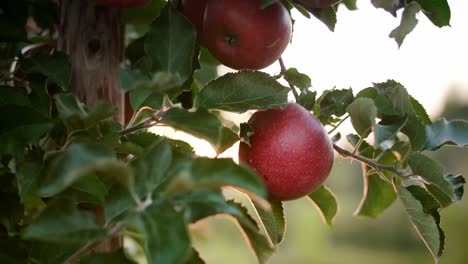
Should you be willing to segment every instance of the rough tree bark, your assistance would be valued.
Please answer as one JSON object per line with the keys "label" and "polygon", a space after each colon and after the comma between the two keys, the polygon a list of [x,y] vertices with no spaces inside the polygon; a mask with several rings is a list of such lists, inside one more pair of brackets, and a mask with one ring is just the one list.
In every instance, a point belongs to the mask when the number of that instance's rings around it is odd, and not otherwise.
{"label": "rough tree bark", "polygon": [[[58,47],[69,55],[72,67],[72,73],[71,88],[86,105],[92,106],[96,100],[102,100],[109,101],[118,108],[117,121],[123,122],[125,114],[124,98],[120,91],[118,78],[119,66],[124,54],[124,24],[120,8],[97,6],[93,0],[61,0],[60,5],[60,35]],[[108,252],[122,247],[122,237],[118,237],[102,243],[93,251]],[[94,212],[97,224],[104,225],[105,219],[103,208],[95,205],[80,204],[80,209]]]}
{"label": "rough tree bark", "polygon": [[72,73],[71,88],[87,106],[92,106],[96,100],[105,100],[110,102],[117,106],[119,110],[117,117],[118,121],[123,122],[124,114],[123,97],[119,90],[119,81],[118,77],[119,65],[123,58],[124,53],[124,25],[120,8],[116,8],[96,5],[94,0],[62,0],[61,3],[60,33],[59,48],[67,53],[70,57],[72,68]]}

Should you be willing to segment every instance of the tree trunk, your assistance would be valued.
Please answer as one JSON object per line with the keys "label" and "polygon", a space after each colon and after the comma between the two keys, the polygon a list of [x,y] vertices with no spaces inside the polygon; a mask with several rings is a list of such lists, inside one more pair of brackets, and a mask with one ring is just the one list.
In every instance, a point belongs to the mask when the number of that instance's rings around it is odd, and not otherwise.
{"label": "tree trunk", "polygon": [[119,110],[116,118],[119,122],[123,122],[124,114],[123,97],[119,88],[119,81],[118,77],[119,65],[123,58],[124,44],[124,25],[120,8],[95,5],[94,0],[61,0],[61,6],[60,33],[59,48],[67,53],[70,57],[72,68],[72,73],[71,88],[86,105],[92,106],[96,100],[103,100],[108,101],[115,105]]}
{"label": "tree trunk", "polygon": [[[118,108],[116,120],[123,123],[125,114],[124,99],[119,87],[119,65],[123,58],[124,52],[124,25],[121,10],[117,8],[96,5],[94,0],[62,0],[60,4],[60,35],[58,47],[69,55],[72,67],[71,89],[87,106],[91,106],[98,100],[109,101]],[[118,237],[104,242],[92,251],[103,252],[109,252],[121,248],[123,244],[123,237]],[[95,205],[80,204],[79,209],[92,211],[96,217],[96,221],[100,226],[105,224],[104,208]]]}

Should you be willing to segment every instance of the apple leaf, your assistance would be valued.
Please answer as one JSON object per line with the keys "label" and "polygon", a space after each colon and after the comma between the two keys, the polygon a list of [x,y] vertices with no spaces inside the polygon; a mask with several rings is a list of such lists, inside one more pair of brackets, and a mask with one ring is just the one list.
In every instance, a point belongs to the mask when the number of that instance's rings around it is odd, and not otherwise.
{"label": "apple leaf", "polygon": [[445,145],[454,145],[460,147],[468,147],[468,122],[462,121],[448,121],[445,119],[441,119],[432,124],[426,125],[427,136],[427,140],[425,144],[424,149],[431,150],[435,150]]}
{"label": "apple leaf", "polygon": [[[396,200],[397,196],[393,187],[389,182],[393,175],[388,172],[382,172],[388,180],[382,179],[380,175],[367,166],[363,169],[364,189],[364,194],[359,206],[355,213],[355,215],[375,218],[385,211]],[[396,159],[392,152],[386,152],[376,161],[380,164],[389,165],[395,165]]]}
{"label": "apple leaf", "polygon": [[152,79],[152,88],[157,87],[159,90],[163,88],[165,83],[170,83],[172,87],[165,89],[166,93],[176,88],[181,87],[175,92],[179,92],[183,89],[182,85],[185,81],[189,80],[193,73],[193,59],[195,54],[196,34],[190,22],[178,11],[177,11],[171,4],[167,4],[165,8],[161,11],[161,15],[154,21],[145,37],[144,48],[146,55],[140,61],[138,67]]}
{"label": "apple leaf", "polygon": [[237,208],[241,214],[238,218],[237,216],[236,219],[239,223],[243,231],[247,238],[249,243],[255,254],[257,258],[259,263],[262,264],[266,263],[269,258],[274,252],[274,248],[270,246],[266,238],[261,234],[259,230],[256,226],[252,225],[255,221],[249,214],[246,208],[239,204],[233,201],[230,201],[229,204],[235,208]]}
{"label": "apple leaf", "polygon": [[363,138],[366,138],[373,130],[375,126],[376,122],[375,120],[377,116],[377,108],[374,103],[374,101],[368,98],[357,98],[355,101],[348,105],[346,109],[350,116],[352,124],[357,133]]}
{"label": "apple leaf", "polygon": [[[394,182],[394,186],[403,205],[405,207],[408,214],[414,227],[433,257],[436,263],[438,261],[443,252],[445,235],[440,226],[440,217],[437,212],[428,212],[428,210],[432,209],[433,199],[430,195],[421,188],[415,187],[408,188],[408,189],[398,185]],[[430,208],[425,208],[424,206],[428,206]],[[417,191],[417,194],[412,194]]]}
{"label": "apple leaf", "polygon": [[337,201],[335,196],[328,187],[322,185],[316,190],[308,195],[309,200],[314,204],[321,216],[324,223],[326,223],[329,227],[333,227],[333,221],[338,211],[338,206]]}
{"label": "apple leaf", "polygon": [[28,227],[23,234],[23,238],[30,240],[39,240],[48,242],[67,243],[78,243],[101,239],[105,238],[106,234],[105,230],[101,229],[95,220],[95,217],[92,212],[81,210],[79,210],[74,201],[67,199],[57,199],[49,203],[47,207],[35,221],[35,222]]}
{"label": "apple leaf", "polygon": [[61,52],[55,51],[51,54],[42,51],[33,53],[30,57],[25,58],[21,61],[21,65],[24,70],[28,73],[40,73],[47,77],[52,81],[65,88],[69,87],[71,79],[71,64],[68,57],[65,53]]}
{"label": "apple leaf", "polygon": [[2,124],[0,128],[0,154],[6,154],[15,155],[23,150],[23,147],[28,144],[35,143],[53,127],[52,121],[41,113],[37,111],[32,106],[10,105],[0,105],[0,115],[2,118]]}
{"label": "apple leaf", "polygon": [[279,1],[277,0],[262,0],[261,3],[261,8],[264,9],[273,4]]}
{"label": "apple leaf", "polygon": [[397,135],[405,125],[408,119],[407,117],[387,117],[381,120],[378,124],[376,124],[374,133],[375,135],[375,144],[381,149],[385,151],[393,147],[393,145],[397,143]]}
{"label": "apple leaf", "polygon": [[[436,197],[445,196],[445,199],[439,199],[440,201],[447,199],[451,200],[453,202],[459,201],[463,192],[463,187],[464,181],[463,177],[459,176],[449,175],[448,177],[444,177],[443,172],[443,166],[438,162],[420,153],[414,153],[408,158],[408,163],[412,170],[414,174],[419,176],[423,178],[425,182],[429,183],[433,185],[428,190],[432,190]],[[438,190],[434,189],[437,188]],[[441,203],[445,204],[444,202]]]}
{"label": "apple leaf", "polygon": [[306,90],[312,86],[311,80],[309,76],[305,74],[301,73],[295,68],[288,68],[284,74],[284,79],[300,89],[302,91]]}
{"label": "apple leaf", "polygon": [[323,124],[328,124],[332,122],[332,116],[340,117],[346,114],[346,108],[355,100],[352,89],[334,89],[332,90],[327,90],[317,99],[316,104],[314,111],[315,116],[319,117],[319,118]]}
{"label": "apple leaf", "polygon": [[37,155],[32,152],[28,152],[23,162],[17,166],[17,172],[16,176],[19,194],[22,203],[24,204],[30,201],[38,198],[37,194],[41,181],[44,177],[43,172],[43,164],[42,155]]}
{"label": "apple leaf", "polygon": [[416,2],[410,2],[405,8],[403,12],[401,20],[400,25],[391,32],[389,36],[394,39],[397,43],[400,48],[402,44],[407,35],[415,28],[418,22],[416,15],[421,10],[421,6]]}
{"label": "apple leaf", "polygon": [[337,20],[335,7],[331,6],[322,8],[315,8],[311,6],[307,2],[306,0],[296,0],[297,3],[305,8],[308,12],[314,16],[328,27],[330,31],[334,31]]}
{"label": "apple leaf", "polygon": [[353,11],[358,9],[357,6],[356,1],[358,0],[343,0],[341,3],[345,5],[347,9]]}
{"label": "apple leaf", "polygon": [[371,0],[372,4],[377,8],[381,8],[392,14],[392,15],[396,17],[397,14],[396,11],[401,8],[404,7],[404,2],[401,0]]}
{"label": "apple leaf", "polygon": [[207,84],[198,95],[195,101],[195,106],[210,109],[216,109],[242,113],[246,111],[255,109],[262,110],[278,107],[284,107],[287,103],[287,96],[289,89],[280,84],[272,77],[266,73],[255,71],[241,71],[236,73],[229,73]]}
{"label": "apple leaf", "polygon": [[171,173],[174,173],[174,177],[166,189],[166,193],[169,194],[199,189],[214,189],[224,186],[233,186],[255,194],[260,197],[265,198],[266,196],[266,192],[263,181],[254,172],[247,168],[236,164],[230,159],[212,159],[199,157],[192,160],[188,160],[181,164]]}
{"label": "apple leaf", "polygon": [[238,136],[234,132],[222,125],[220,121],[217,117],[206,110],[207,109],[200,108],[195,111],[190,111],[178,108],[171,108],[164,116],[160,122],[168,125],[174,128],[188,133],[206,140],[214,147],[217,153],[221,153],[239,140]]}
{"label": "apple leaf", "polygon": [[20,239],[6,236],[0,240],[0,263],[10,264],[21,263],[27,263],[28,254],[25,241]]}
{"label": "apple leaf", "polygon": [[120,179],[127,182],[131,175],[129,169],[115,158],[111,148],[105,145],[97,143],[82,143],[72,145],[64,152],[53,160],[51,164],[47,175],[43,182],[39,192],[42,196],[47,197],[53,196],[70,186],[82,177],[86,177],[91,173],[99,171],[103,174],[113,175],[111,177]]}
{"label": "apple leaf", "polygon": [[272,207],[267,210],[258,205],[254,203],[255,208],[260,218],[261,222],[265,229],[273,245],[277,245],[282,242],[286,229],[286,219],[285,219],[283,203],[280,201],[274,201],[270,200],[269,202]]}
{"label": "apple leaf", "polygon": [[192,253],[190,259],[185,263],[188,264],[205,264],[205,262],[201,257],[198,251],[194,248],[192,248]]}
{"label": "apple leaf", "polygon": [[450,25],[450,21],[451,15],[450,7],[447,0],[436,0],[438,1],[430,0],[416,0],[422,7],[424,13],[431,21],[435,25],[439,27],[448,26]]}
{"label": "apple leaf", "polygon": [[184,218],[183,212],[176,210],[169,202],[154,203],[148,207],[142,212],[132,215],[127,221],[129,229],[138,235],[139,239],[142,243],[147,259],[148,263],[185,263],[190,257],[192,251],[190,239]]}
{"label": "apple leaf", "polygon": [[412,105],[417,105],[402,85],[394,80],[388,80],[387,82],[381,83],[374,83],[373,87],[364,90],[358,93],[357,97],[365,97],[373,99],[378,109],[378,117],[382,119],[392,117],[409,118],[405,125],[401,130],[401,131],[409,137],[413,150],[418,150],[422,148],[426,140],[426,134],[424,112],[420,107],[417,107],[418,112],[416,112]]}
{"label": "apple leaf", "polygon": [[412,96],[410,96],[410,98],[411,104],[416,115],[423,125],[428,125],[432,123],[431,119],[430,118],[422,104],[418,101]]}
{"label": "apple leaf", "polygon": [[172,160],[172,149],[169,143],[165,140],[161,140],[154,143],[146,150],[144,154],[137,158],[131,161],[130,166],[132,167],[133,173],[135,176],[135,181],[144,182],[144,186],[146,187],[146,193],[151,193],[165,180],[166,174],[171,164]]}
{"label": "apple leaf", "polygon": [[100,253],[82,257],[79,262],[81,264],[100,264],[104,263],[121,264],[135,264],[136,262],[129,260],[126,256],[123,250],[120,250],[115,252],[109,253]]}
{"label": "apple leaf", "polygon": [[36,261],[39,263],[63,264],[70,256],[84,246],[85,242],[79,243],[74,243],[70,244],[66,243],[50,243],[39,241],[34,241],[28,244],[29,250],[29,259]]}

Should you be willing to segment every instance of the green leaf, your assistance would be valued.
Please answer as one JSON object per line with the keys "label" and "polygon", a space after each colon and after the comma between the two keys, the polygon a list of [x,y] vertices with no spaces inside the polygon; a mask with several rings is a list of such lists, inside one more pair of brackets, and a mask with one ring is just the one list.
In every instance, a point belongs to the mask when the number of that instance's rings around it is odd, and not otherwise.
{"label": "green leaf", "polygon": [[95,175],[89,175],[76,181],[69,189],[60,195],[60,197],[65,197],[71,199],[80,203],[85,203],[101,205],[104,204],[106,196],[107,196],[109,191],[102,181]]}
{"label": "green leaf", "polygon": [[428,121],[424,117],[423,109],[417,107],[418,112],[413,109],[413,105],[417,105],[403,86],[399,83],[389,79],[387,82],[381,83],[374,83],[374,87],[361,91],[356,97],[365,97],[373,99],[378,109],[378,117],[383,119],[388,118],[395,118],[395,116],[402,118],[409,118],[405,125],[400,131],[408,136],[413,150],[418,150],[422,148],[426,140],[426,132],[424,124]]}
{"label": "green leaf", "polygon": [[104,263],[121,264],[135,264],[135,262],[128,259],[123,251],[124,250],[118,250],[120,251],[109,253],[101,253],[83,257],[79,260],[79,264],[100,264]]}
{"label": "green leaf", "polygon": [[193,72],[192,66],[196,41],[196,33],[187,19],[170,4],[167,4],[165,8],[161,11],[161,15],[155,20],[146,36],[145,41],[144,48],[147,55],[147,63],[150,63],[152,73],[160,73],[171,76],[171,79],[177,80],[180,85],[190,78]]}
{"label": "green leaf", "polygon": [[416,15],[421,10],[421,6],[416,2],[410,2],[405,8],[403,12],[401,20],[400,25],[391,32],[389,36],[394,39],[397,43],[400,48],[402,44],[407,35],[415,28],[418,22]]}
{"label": "green leaf", "polygon": [[301,94],[299,96],[298,103],[306,109],[310,111],[311,111],[314,109],[316,100],[317,92],[316,92],[304,91],[306,92],[301,92]]}
{"label": "green leaf", "polygon": [[374,132],[375,134],[375,144],[380,148],[385,151],[393,147],[396,143],[398,134],[405,125],[408,119],[407,117],[389,117],[391,118],[386,118],[382,120],[377,124],[376,124]]}
{"label": "green leaf", "polygon": [[168,202],[152,204],[142,212],[133,216],[129,221],[129,227],[136,230],[142,239],[145,252],[149,264],[162,263],[184,263],[189,259],[192,252],[190,238],[186,226],[183,213],[174,209]]}
{"label": "green leaf", "polygon": [[50,166],[49,172],[46,178],[42,183],[40,193],[42,196],[49,197],[55,195],[70,186],[81,178],[85,177],[94,172],[100,172],[106,174],[112,174],[112,177],[122,179],[124,182],[128,178],[130,173],[126,167],[115,158],[111,148],[105,145],[96,143],[84,143],[82,144],[73,144],[62,154],[55,158]]}
{"label": "green leaf", "polygon": [[248,239],[248,241],[256,256],[260,264],[266,263],[269,258],[274,252],[274,248],[271,247],[266,239],[259,231],[257,227],[252,226],[252,222],[255,222],[252,218],[248,213],[247,209],[243,207],[243,206],[232,201],[228,202],[234,207],[238,209],[242,216],[236,217],[236,219],[240,225],[244,233]]}
{"label": "green leaf", "polygon": [[284,79],[300,89],[301,91],[310,88],[312,85],[310,77],[305,74],[301,73],[295,68],[288,68],[284,74]]}
{"label": "green leaf", "polygon": [[30,105],[30,101],[28,96],[26,92],[19,88],[6,86],[0,86],[0,106],[9,105],[27,106]]}
{"label": "green leaf", "polygon": [[[360,216],[376,218],[386,210],[396,200],[397,196],[393,187],[387,180],[382,179],[380,175],[367,166],[363,169],[364,189],[364,193],[359,206],[355,213],[356,215]],[[385,152],[380,158],[376,160],[378,163],[386,165],[395,165],[396,159],[392,152]],[[394,174],[387,172],[382,172],[387,179],[391,179]]]}
{"label": "green leaf", "polygon": [[51,112],[51,99],[48,93],[47,83],[45,80],[39,79],[34,79],[30,78],[29,83],[29,87],[31,90],[29,97],[31,104],[37,111],[41,113],[45,116],[50,118]]}
{"label": "green leaf", "polygon": [[28,245],[29,249],[29,259],[37,262],[38,263],[59,264],[63,264],[70,256],[84,246],[85,242],[79,243],[48,243],[40,241],[33,241]]}
{"label": "green leaf", "polygon": [[273,245],[277,245],[283,241],[284,236],[286,229],[286,219],[285,219],[283,203],[280,201],[269,201],[271,208],[268,210],[266,210],[260,206],[254,203],[257,212],[260,218],[261,222],[265,229],[269,237],[273,244]]}
{"label": "green leaf", "polygon": [[0,263],[4,264],[8,264],[27,263],[27,258],[28,254],[27,249],[27,245],[24,241],[19,239],[6,236],[0,239]]}
{"label": "green leaf", "polygon": [[344,0],[340,3],[342,3],[346,6],[348,10],[352,10],[350,11],[356,10],[358,9],[356,3],[357,0]]}
{"label": "green leaf", "polygon": [[236,73],[229,73],[209,83],[200,92],[195,101],[195,106],[210,109],[217,109],[242,113],[248,110],[256,109],[261,110],[278,107],[284,107],[287,103],[287,96],[289,89],[278,83],[274,78],[263,72],[249,71],[241,71]]}
{"label": "green leaf", "polygon": [[17,173],[16,175],[19,194],[22,203],[25,204],[29,202],[38,198],[37,194],[40,186],[41,181],[44,177],[43,172],[43,163],[41,155],[36,155],[31,152],[26,155],[25,160],[18,165],[16,169]]}
{"label": "green leaf", "polygon": [[431,21],[435,25],[439,27],[448,26],[450,25],[451,11],[447,0],[416,0],[422,7],[424,13]]}
{"label": "green leaf", "polygon": [[164,116],[160,122],[168,125],[174,128],[188,133],[206,140],[213,146],[217,153],[221,153],[239,140],[238,136],[229,129],[222,125],[220,121],[217,117],[206,110],[207,109],[200,108],[195,111],[190,111],[178,108],[171,108]]}
{"label": "green leaf", "polygon": [[51,129],[53,125],[50,119],[38,112],[31,106],[9,105],[0,106],[0,115],[2,118],[2,124],[0,128],[0,154],[9,154],[14,155],[18,152],[22,151],[24,146],[28,144],[35,143],[45,134]]}
{"label": "green leaf", "polygon": [[124,17],[126,24],[131,23],[129,24],[142,25],[140,24],[146,25],[150,24],[155,18],[159,16],[161,11],[167,2],[163,0],[153,0],[148,3],[142,6],[132,7],[127,7],[122,9]]}
{"label": "green leaf", "polygon": [[279,1],[277,0],[262,0],[261,4],[261,8],[264,9],[273,4]]}
{"label": "green leaf", "polygon": [[[443,172],[443,166],[438,162],[422,154],[418,153],[413,153],[409,158],[408,163],[412,170],[414,174],[422,177],[424,181],[433,185],[429,188],[436,197],[445,196],[443,200],[448,199],[454,202],[459,201],[463,192],[463,187],[464,181],[463,177],[459,176],[449,175],[448,177],[444,177]],[[440,190],[434,190],[434,188],[438,188]],[[444,204],[446,203],[440,201]]]}
{"label": "green leaf", "polygon": [[392,14],[392,15],[396,17],[397,14],[396,11],[401,8],[404,7],[404,2],[400,0],[371,0],[372,4],[377,8],[381,8]]}
{"label": "green leaf", "polygon": [[317,101],[320,106],[320,111],[316,114],[327,118],[333,115],[340,117],[346,114],[346,107],[354,101],[354,97],[352,89],[335,89],[333,90],[329,90],[325,91],[322,95]]}
{"label": "green leaf", "polygon": [[373,130],[375,126],[375,120],[377,116],[377,108],[372,100],[368,98],[357,98],[353,103],[349,104],[346,110],[350,114],[352,124],[354,128],[362,138],[366,138]]}
{"label": "green leaf", "polygon": [[322,8],[319,9],[315,8],[308,7],[304,0],[303,1],[305,2],[300,2],[308,11],[327,26],[329,30],[333,32],[335,28],[337,22],[336,11],[334,7],[333,6]]}
{"label": "green leaf", "polygon": [[233,186],[253,193],[265,199],[266,195],[266,191],[264,185],[263,180],[248,168],[236,164],[230,159],[221,159],[195,158],[194,160],[186,162],[185,166],[180,166],[179,170],[175,172],[174,178],[171,183],[167,188],[167,193],[181,192],[187,190],[204,189],[208,188],[209,189],[218,188],[224,186]]}
{"label": "green leaf", "polygon": [[423,149],[434,150],[439,148],[444,145],[454,145],[460,147],[468,147],[468,122],[462,121],[448,121],[445,119],[441,119],[432,124],[426,125],[427,136],[427,140]]}
{"label": "green leaf", "polygon": [[169,143],[164,140],[160,140],[159,142],[153,143],[151,147],[146,150],[144,154],[131,162],[131,166],[133,170],[133,174],[135,175],[135,180],[144,182],[144,186],[146,187],[146,193],[150,193],[154,191],[165,179],[166,173],[170,166],[172,161],[172,149]]}
{"label": "green leaf", "polygon": [[409,216],[414,227],[433,257],[437,263],[443,251],[445,236],[439,225],[440,218],[438,214],[434,215],[426,213],[423,205],[426,203],[419,200],[413,195],[411,191],[394,183],[394,186]]}
{"label": "green leaf", "polygon": [[192,255],[190,259],[188,260],[186,264],[205,264],[205,262],[201,257],[198,251],[193,248],[192,249]]}
{"label": "green leaf", "polygon": [[308,195],[309,200],[315,205],[318,211],[322,218],[323,222],[327,224],[328,226],[332,227],[334,219],[338,211],[338,206],[335,195],[326,186],[322,185],[316,190]]}
{"label": "green leaf", "polygon": [[71,77],[71,64],[68,57],[65,53],[61,52],[54,52],[51,54],[44,52],[36,52],[29,57],[24,59],[21,65],[26,72],[31,73],[40,73],[47,77],[52,81],[65,88],[69,88]]}
{"label": "green leaf", "polygon": [[56,199],[50,203],[33,224],[28,227],[23,234],[23,238],[30,240],[39,240],[49,242],[66,243],[76,243],[102,239],[106,237],[106,231],[99,227],[95,220],[95,216],[90,212],[79,210],[76,205],[72,200],[64,199]]}
{"label": "green leaf", "polygon": [[428,125],[432,123],[432,122],[425,109],[414,97],[410,96],[410,98],[411,104],[416,115],[423,125]]}

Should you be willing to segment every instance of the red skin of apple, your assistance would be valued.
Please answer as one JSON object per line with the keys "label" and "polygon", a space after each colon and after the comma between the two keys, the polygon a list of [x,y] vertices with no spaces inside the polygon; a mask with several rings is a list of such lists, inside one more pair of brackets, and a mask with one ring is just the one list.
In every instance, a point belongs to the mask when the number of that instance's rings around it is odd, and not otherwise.
{"label": "red skin of apple", "polygon": [[147,4],[152,1],[150,0],[96,0],[96,3],[99,5],[103,5],[117,7],[124,8],[131,7],[135,7],[142,6]]}
{"label": "red skin of apple", "polygon": [[322,8],[331,6],[343,0],[298,0],[295,2],[297,2],[304,6],[304,7],[313,8]]}
{"label": "red skin of apple", "polygon": [[203,41],[201,38],[201,34],[203,29],[203,23],[206,6],[208,2],[208,0],[181,0],[179,9],[184,16],[195,26],[198,36],[198,40],[202,45]]}
{"label": "red skin of apple", "polygon": [[239,150],[239,159],[242,164],[247,164],[257,172],[264,180],[270,198],[276,200],[293,200],[304,196],[316,190],[327,178],[333,165],[334,152],[331,142],[320,121],[300,105],[292,103],[283,109],[272,109],[257,112],[250,118],[249,123],[253,128],[255,132],[250,138],[250,146],[242,141]]}
{"label": "red skin of apple", "polygon": [[291,23],[291,19],[286,9],[281,3],[277,2],[262,10],[261,7],[261,0],[215,0],[213,1],[208,1],[205,12],[202,36],[204,42],[206,46],[215,57],[223,64],[234,69],[261,69],[270,65],[278,59],[286,48],[290,40],[292,27]]}

